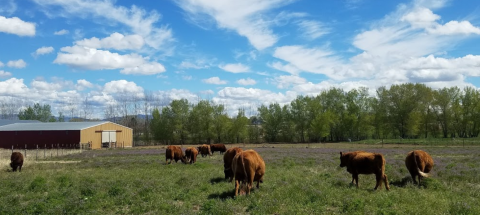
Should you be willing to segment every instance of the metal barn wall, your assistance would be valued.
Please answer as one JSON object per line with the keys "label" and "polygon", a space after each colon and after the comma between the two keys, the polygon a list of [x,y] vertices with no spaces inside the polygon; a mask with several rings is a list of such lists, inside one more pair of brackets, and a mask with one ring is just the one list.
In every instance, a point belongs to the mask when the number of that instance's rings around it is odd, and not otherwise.
{"label": "metal barn wall", "polygon": [[53,130],[55,131],[0,131],[0,148],[4,148],[11,149],[13,145],[14,149],[25,149],[26,146],[29,149],[36,149],[37,144],[39,148],[58,148],[79,148],[78,144],[80,143],[80,131],[76,130],[68,131],[62,130],[64,131]]}
{"label": "metal barn wall", "polygon": [[101,145],[102,131],[107,130],[117,130],[116,134],[117,146],[115,147],[132,147],[133,141],[133,133],[132,129],[113,123],[109,122],[89,128],[81,130],[80,133],[80,139],[81,143],[86,143],[91,142],[91,149],[100,149]]}

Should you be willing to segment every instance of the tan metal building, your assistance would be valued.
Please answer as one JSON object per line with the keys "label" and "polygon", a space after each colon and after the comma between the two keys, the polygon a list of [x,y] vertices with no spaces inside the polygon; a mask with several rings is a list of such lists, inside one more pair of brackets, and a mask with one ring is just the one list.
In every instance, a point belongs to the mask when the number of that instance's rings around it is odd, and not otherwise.
{"label": "tan metal building", "polygon": [[107,121],[94,121],[90,122],[59,122],[37,123],[17,123],[0,126],[0,148],[28,148],[33,149],[38,147],[41,148],[87,148],[91,149],[110,148],[118,148],[133,147],[133,131],[131,128]]}

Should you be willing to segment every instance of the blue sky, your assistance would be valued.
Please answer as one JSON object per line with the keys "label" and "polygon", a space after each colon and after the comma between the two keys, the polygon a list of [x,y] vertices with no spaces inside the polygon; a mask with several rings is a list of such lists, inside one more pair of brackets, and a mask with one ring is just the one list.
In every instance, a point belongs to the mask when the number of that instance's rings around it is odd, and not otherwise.
{"label": "blue sky", "polygon": [[119,105],[128,97],[139,101],[147,95],[154,98],[158,106],[174,99],[185,98],[193,102],[201,98],[225,105],[232,115],[239,108],[255,109],[260,105],[275,102],[286,104],[299,95],[315,95],[332,87],[348,90],[360,87],[368,87],[372,95],[378,87],[409,82],[424,83],[434,89],[455,86],[480,86],[480,21],[480,4],[476,1],[421,0],[405,1],[343,0],[334,1],[300,0],[166,0],[159,1],[142,0],[0,0],[0,99],[4,104],[21,101],[23,106],[36,102],[50,104],[54,115],[75,111],[80,112],[85,99],[95,108],[90,117],[102,118],[105,107]]}

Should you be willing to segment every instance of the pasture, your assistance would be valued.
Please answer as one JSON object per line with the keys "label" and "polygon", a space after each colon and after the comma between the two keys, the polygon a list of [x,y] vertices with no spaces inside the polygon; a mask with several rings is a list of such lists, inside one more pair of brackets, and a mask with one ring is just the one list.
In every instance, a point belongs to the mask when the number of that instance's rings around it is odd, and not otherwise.
{"label": "pasture", "polygon": [[[480,147],[473,146],[461,147],[397,145],[337,144],[283,144],[248,145],[243,149],[254,149],[262,156],[266,164],[266,171],[263,184],[250,195],[233,198],[234,183],[225,182],[223,171],[223,155],[216,153],[211,157],[204,158],[198,155],[196,164],[186,165],[180,162],[165,166],[165,149],[161,147],[85,151],[38,161],[27,159],[21,173],[8,171],[9,167],[3,155],[0,170],[0,214],[480,214]],[[391,190],[380,189],[374,192],[375,180],[374,175],[360,175],[358,189],[350,184],[351,176],[344,168],[340,168],[339,153],[359,149],[383,154],[386,159],[386,170]],[[428,179],[424,179],[420,187],[412,184],[411,179],[404,162],[407,153],[415,148],[427,151],[434,159],[435,165]]]}

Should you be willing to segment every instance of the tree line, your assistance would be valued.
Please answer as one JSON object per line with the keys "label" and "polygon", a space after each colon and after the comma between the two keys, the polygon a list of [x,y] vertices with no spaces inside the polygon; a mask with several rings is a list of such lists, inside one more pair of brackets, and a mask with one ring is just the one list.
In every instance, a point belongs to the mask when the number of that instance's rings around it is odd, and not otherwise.
{"label": "tree line", "polygon": [[[376,89],[375,95],[369,95],[367,88],[360,88],[347,91],[339,88],[332,88],[322,91],[316,96],[299,96],[288,104],[271,103],[258,106],[256,114],[247,116],[244,109],[239,109],[235,115],[230,116],[223,104],[216,104],[209,100],[202,100],[192,103],[185,99],[175,100],[167,103],[165,98],[161,100],[150,95],[144,98],[126,99],[118,101],[116,105],[108,105],[104,111],[105,119],[133,128],[134,132],[134,141],[144,144],[180,144],[220,142],[227,143],[290,142],[294,143],[305,142],[318,142],[355,141],[369,139],[389,139],[408,138],[412,139],[431,138],[477,137],[480,132],[480,91],[473,87],[461,89],[456,86],[434,89],[419,83],[406,83]],[[45,122],[52,121],[64,121],[65,117],[61,112],[58,117],[53,117],[49,105],[42,105],[38,103],[18,111],[18,119],[33,119]],[[11,118],[17,105],[10,103],[0,103],[1,118]],[[91,109],[85,99],[81,115],[87,116],[85,109]],[[82,117],[69,120],[82,121]],[[140,118],[139,113],[148,113]]]}
{"label": "tree line", "polygon": [[167,144],[222,142],[285,142],[298,143],[330,141],[355,141],[368,139],[431,138],[477,137],[480,132],[480,93],[476,88],[466,87],[462,90],[456,86],[443,88],[435,90],[421,83],[408,83],[404,84],[393,85],[389,88],[383,87],[377,88],[375,96],[369,96],[367,88],[359,88],[348,91],[338,88],[333,88],[323,91],[316,96],[299,96],[288,104],[274,103],[258,107],[258,114],[247,118],[244,110],[240,109],[236,116],[230,117],[226,114],[224,105],[216,105],[204,100],[196,104],[191,104],[185,99],[172,101],[169,106],[159,109],[155,109],[152,114],[151,129],[153,140]]}

